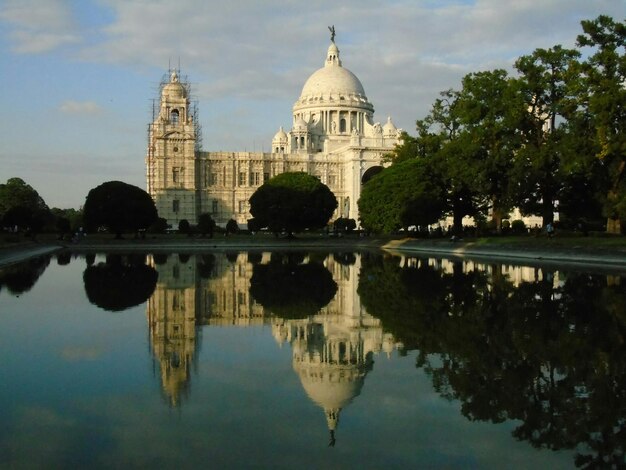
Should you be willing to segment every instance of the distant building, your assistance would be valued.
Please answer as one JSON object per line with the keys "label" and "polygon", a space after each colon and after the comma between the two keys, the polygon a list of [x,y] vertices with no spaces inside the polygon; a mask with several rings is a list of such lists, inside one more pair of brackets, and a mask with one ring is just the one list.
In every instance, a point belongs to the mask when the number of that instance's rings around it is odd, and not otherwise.
{"label": "distant building", "polygon": [[283,172],[302,171],[317,177],[332,190],[338,200],[338,208],[333,218],[342,216],[358,220],[357,204],[363,182],[382,167],[382,157],[391,151],[399,141],[400,132],[389,118],[384,125],[374,122],[374,106],[369,102],[359,78],[343,66],[333,36],[323,66],[309,77],[293,107],[293,120],[291,128],[287,133],[282,126],[271,141],[271,153],[257,152],[205,152],[201,150],[200,130],[194,109],[191,104],[189,84],[174,71],[160,89],[160,100],[149,128],[149,138],[146,162],[148,191],[155,201],[159,214],[175,227],[182,218],[194,224],[201,213],[208,213],[221,225],[231,218],[244,225],[250,217],[248,200],[258,187],[270,178]]}

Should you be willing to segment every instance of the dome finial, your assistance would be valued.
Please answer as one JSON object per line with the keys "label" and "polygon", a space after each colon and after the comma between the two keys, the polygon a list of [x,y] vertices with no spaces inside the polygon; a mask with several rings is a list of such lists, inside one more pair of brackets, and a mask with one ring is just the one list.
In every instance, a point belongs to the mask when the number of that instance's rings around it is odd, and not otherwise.
{"label": "dome finial", "polygon": [[328,28],[331,33],[331,41],[334,43],[336,33],[335,32],[335,28],[333,24],[332,26],[328,26]]}

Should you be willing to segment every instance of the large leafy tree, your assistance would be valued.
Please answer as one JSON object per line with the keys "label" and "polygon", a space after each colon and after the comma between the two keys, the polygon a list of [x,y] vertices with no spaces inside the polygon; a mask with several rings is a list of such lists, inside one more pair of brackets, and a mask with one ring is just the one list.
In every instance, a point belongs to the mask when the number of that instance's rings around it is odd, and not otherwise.
{"label": "large leafy tree", "polygon": [[566,157],[565,153],[571,148],[567,146],[567,127],[561,123],[570,118],[571,106],[572,81],[576,78],[578,51],[564,48],[558,45],[548,49],[536,49],[532,54],[520,57],[516,62],[516,67],[520,75],[518,82],[527,110],[525,117],[520,124],[520,130],[523,136],[522,145],[517,155],[515,165],[516,201],[523,214],[541,214],[544,225],[554,222],[555,206],[566,177],[562,163]]}
{"label": "large leafy tree", "polygon": [[442,216],[445,206],[445,192],[440,183],[440,178],[426,160],[413,158],[391,166],[380,173],[363,186],[361,197],[358,201],[361,223],[368,230],[387,233],[413,225],[424,226],[437,222]]}
{"label": "large leafy tree", "polygon": [[7,180],[6,184],[0,184],[0,217],[4,225],[11,226],[16,225],[20,227],[32,229],[34,231],[39,231],[47,221],[49,217],[49,208],[36,190],[26,183],[20,178],[15,177]]}
{"label": "large leafy tree", "polygon": [[581,102],[591,117],[593,129],[593,137],[597,150],[596,156],[607,171],[609,182],[605,212],[607,216],[607,231],[617,233],[621,230],[620,220],[626,220],[626,179],[624,175],[626,163],[626,89],[626,22],[617,22],[607,16],[602,15],[593,20],[582,22],[583,33],[577,37],[578,47],[592,47],[592,51],[581,67],[583,83],[581,89]]}
{"label": "large leafy tree", "polygon": [[486,197],[481,191],[481,183],[479,159],[477,155],[480,151],[480,144],[467,130],[467,125],[463,116],[465,108],[462,104],[460,91],[448,90],[441,93],[439,97],[434,103],[429,114],[422,120],[417,120],[416,156],[422,156],[430,161],[444,188],[445,213],[453,216],[453,230],[458,233],[462,230],[462,221],[465,216],[473,216],[485,210]]}
{"label": "large leafy tree", "polygon": [[284,230],[290,234],[308,229],[317,229],[326,226],[337,206],[337,199],[327,186],[322,183],[316,178],[303,172],[287,172],[274,177],[257,189],[250,199],[250,212],[261,227],[266,227],[275,233]]}
{"label": "large leafy tree", "polygon": [[463,145],[471,150],[470,175],[475,177],[480,187],[479,191],[488,197],[491,207],[492,218],[496,229],[500,232],[503,217],[511,210],[510,183],[514,157],[519,147],[519,136],[517,125],[524,111],[524,105],[515,82],[509,78],[503,69],[468,74],[463,79],[463,84],[456,108],[456,112],[460,121],[463,125]]}
{"label": "large leafy tree", "polygon": [[158,216],[154,202],[147,192],[137,187],[118,181],[111,181],[102,184],[89,192],[83,210],[85,224],[88,230],[94,230],[104,225],[119,238],[124,231],[136,231],[142,229],[146,229],[156,221]]}

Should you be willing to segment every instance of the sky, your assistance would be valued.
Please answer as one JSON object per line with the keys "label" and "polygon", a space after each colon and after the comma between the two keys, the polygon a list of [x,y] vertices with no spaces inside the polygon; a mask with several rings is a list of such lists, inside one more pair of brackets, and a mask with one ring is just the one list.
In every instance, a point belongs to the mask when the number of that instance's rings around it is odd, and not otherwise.
{"label": "sky", "polygon": [[626,15],[625,0],[387,0],[307,1],[285,0],[0,0],[0,153],[0,184],[12,177],[20,177],[37,190],[50,207],[75,208],[82,206],[89,190],[106,181],[119,180],[145,188],[145,155],[148,129],[158,85],[170,65],[187,77],[198,105],[205,151],[268,151],[278,127],[291,128],[291,110],[309,76],[323,65],[330,40],[328,26],[334,25],[343,66],[357,75],[375,109],[374,120],[384,123],[389,115],[397,126],[413,134],[416,120],[425,117],[440,91],[460,87],[462,77],[468,73],[503,68],[512,73],[516,58],[558,44],[573,48],[583,20],[605,14],[622,21]]}

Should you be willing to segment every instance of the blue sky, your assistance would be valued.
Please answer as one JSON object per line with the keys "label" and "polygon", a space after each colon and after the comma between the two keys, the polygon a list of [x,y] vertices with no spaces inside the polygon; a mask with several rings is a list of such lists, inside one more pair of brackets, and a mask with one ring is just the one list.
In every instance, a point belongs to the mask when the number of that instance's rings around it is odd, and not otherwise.
{"label": "blue sky", "polygon": [[144,188],[146,132],[158,83],[169,64],[181,65],[182,73],[190,78],[199,106],[205,150],[266,151],[279,125],[290,129],[292,108],[306,79],[323,64],[329,40],[327,25],[335,25],[343,65],[358,76],[376,110],[375,120],[383,122],[390,115],[397,126],[413,132],[415,120],[423,117],[440,90],[459,87],[464,74],[501,67],[510,70],[516,57],[558,44],[571,48],[580,29],[580,21],[606,14],[622,20],[626,15],[624,0],[482,0],[466,1],[404,0],[294,1],[122,0],[0,0],[0,102],[4,105],[0,121],[0,182],[17,175],[36,188],[49,205],[64,208],[81,206],[89,189],[115,178]]}

